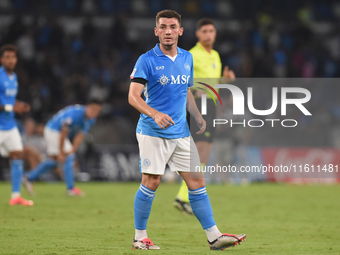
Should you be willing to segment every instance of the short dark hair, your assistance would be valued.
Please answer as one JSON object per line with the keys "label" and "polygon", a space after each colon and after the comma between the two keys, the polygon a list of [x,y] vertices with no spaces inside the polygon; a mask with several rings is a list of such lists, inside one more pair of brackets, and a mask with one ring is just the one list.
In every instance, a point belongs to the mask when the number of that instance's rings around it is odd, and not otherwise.
{"label": "short dark hair", "polygon": [[0,49],[0,57],[2,57],[4,53],[4,52],[9,51],[15,52],[15,53],[17,56],[18,48],[16,45],[10,44],[5,44],[7,45],[3,45]]}
{"label": "short dark hair", "polygon": [[88,105],[92,104],[96,104],[102,106],[103,104],[103,102],[101,100],[94,98],[90,100],[89,100],[87,104]]}
{"label": "short dark hair", "polygon": [[156,26],[158,23],[160,18],[173,18],[177,19],[180,25],[181,25],[181,15],[175,11],[171,10],[164,10],[159,12],[158,12],[156,16]]}
{"label": "short dark hair", "polygon": [[198,30],[203,26],[207,25],[211,25],[215,26],[214,21],[212,19],[208,18],[204,18],[200,19],[197,23],[197,30]]}

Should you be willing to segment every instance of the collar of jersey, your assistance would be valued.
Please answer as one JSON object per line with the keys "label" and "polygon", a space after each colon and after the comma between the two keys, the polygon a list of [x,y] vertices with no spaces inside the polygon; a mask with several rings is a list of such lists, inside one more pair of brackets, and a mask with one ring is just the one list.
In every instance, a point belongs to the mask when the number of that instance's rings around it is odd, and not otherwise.
{"label": "collar of jersey", "polygon": [[211,55],[210,54],[212,53],[213,49],[211,49],[210,53],[206,50],[200,42],[196,42],[198,43],[196,44],[199,49],[207,54]]}
{"label": "collar of jersey", "polygon": [[14,75],[13,71],[11,75],[10,75],[6,72],[3,66],[0,67],[0,72],[4,72],[12,82],[13,78],[14,80]]}
{"label": "collar of jersey", "polygon": [[[157,57],[158,56],[165,56],[165,55],[161,50],[159,46],[160,44],[158,43],[153,49],[153,50]],[[177,54],[181,54],[182,52],[180,48],[178,46],[177,48]]]}

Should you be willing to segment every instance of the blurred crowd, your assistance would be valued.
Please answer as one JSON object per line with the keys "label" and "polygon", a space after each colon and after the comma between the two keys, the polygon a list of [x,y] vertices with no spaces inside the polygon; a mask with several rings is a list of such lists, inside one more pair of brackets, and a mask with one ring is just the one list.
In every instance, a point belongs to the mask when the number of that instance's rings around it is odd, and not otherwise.
{"label": "blurred crowd", "polygon": [[[100,123],[111,123],[97,127],[97,138],[100,143],[111,142],[121,143],[134,142],[134,131],[139,113],[127,104],[127,93],[129,85],[129,76],[139,55],[153,47],[158,39],[153,35],[154,17],[157,11],[168,8],[177,10],[182,15],[185,32],[179,43],[180,48],[189,49],[195,45],[196,39],[194,34],[196,21],[203,16],[215,18],[218,34],[215,48],[219,51],[223,63],[235,71],[237,77],[306,77],[340,77],[340,3],[336,1],[304,1],[300,0],[276,1],[253,0],[249,1],[225,0],[180,1],[136,0],[127,1],[119,0],[41,0],[37,1],[21,0],[2,0],[0,4],[0,44],[15,43],[20,48],[20,60],[16,70],[20,86],[18,98],[32,104],[31,117],[38,123],[45,123],[51,115],[66,105],[77,103],[84,104],[90,99],[96,98],[105,102]],[[111,132],[109,139],[106,132]]]}

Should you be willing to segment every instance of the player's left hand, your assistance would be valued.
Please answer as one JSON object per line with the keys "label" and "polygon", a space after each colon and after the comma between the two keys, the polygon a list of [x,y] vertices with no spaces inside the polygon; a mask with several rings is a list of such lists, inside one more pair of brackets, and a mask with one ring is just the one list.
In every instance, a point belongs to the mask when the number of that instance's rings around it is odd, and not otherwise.
{"label": "player's left hand", "polygon": [[15,113],[21,114],[26,113],[30,111],[30,105],[24,102],[20,101],[16,101],[13,109]]}
{"label": "player's left hand", "polygon": [[226,81],[228,82],[233,82],[236,78],[234,71],[230,70],[229,67],[230,66],[225,66],[223,71],[223,75],[222,77],[228,80]]}
{"label": "player's left hand", "polygon": [[206,126],[206,122],[203,118],[202,116],[201,116],[197,118],[196,121],[197,124],[200,129],[200,130],[195,133],[197,134],[203,134],[204,130],[205,132]]}

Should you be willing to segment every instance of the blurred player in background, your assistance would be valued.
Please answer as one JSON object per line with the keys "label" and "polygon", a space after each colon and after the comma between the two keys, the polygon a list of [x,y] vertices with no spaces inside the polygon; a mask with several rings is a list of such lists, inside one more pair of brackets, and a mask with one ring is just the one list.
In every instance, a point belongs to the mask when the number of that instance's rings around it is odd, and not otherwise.
{"label": "blurred player in background", "polygon": [[11,172],[12,192],[10,202],[9,200],[10,205],[17,205],[32,206],[34,201],[22,199],[20,193],[23,170],[23,147],[20,134],[16,125],[14,113],[22,114],[27,112],[30,110],[30,106],[26,103],[21,102],[16,100],[18,89],[17,75],[13,72],[17,62],[17,47],[14,45],[3,45],[0,50],[1,65],[0,70],[0,151],[3,156],[9,156],[11,160]]}
{"label": "blurred player in background", "polygon": [[[63,174],[67,189],[67,194],[71,196],[80,196],[84,194],[79,188],[75,187],[74,174],[73,170],[75,159],[75,154],[79,146],[82,142],[84,138],[84,134],[88,132],[95,122],[102,108],[100,101],[93,100],[86,105],[75,105],[69,106],[61,110],[48,121],[44,130],[44,135],[47,145],[47,152],[50,157],[49,159],[43,162],[30,172],[24,176],[23,181],[26,188],[29,193],[33,194],[33,187],[31,182],[35,181],[39,176],[56,167],[58,163],[63,164]],[[71,138],[73,142],[73,145],[70,140]]]}
{"label": "blurred player in background", "polygon": [[[193,57],[194,67],[194,77],[196,83],[200,77],[203,82],[215,82],[211,86],[218,83],[225,83],[235,80],[235,73],[226,66],[225,66],[222,75],[222,63],[218,52],[212,48],[216,38],[216,29],[213,20],[204,17],[203,19],[199,20],[197,24],[196,36],[198,40],[197,44],[190,51]],[[215,130],[212,124],[216,116],[216,108],[213,99],[207,94],[207,115],[205,115],[207,123],[207,127],[203,135],[196,135],[194,131],[192,135],[198,150],[202,166],[208,164],[212,147],[213,136]],[[193,215],[189,202],[188,188],[185,182],[183,181],[179,191],[173,204],[177,208],[181,211],[190,215]],[[196,104],[200,109],[201,103],[201,95],[206,92],[199,90],[195,90],[194,93]],[[191,116],[191,123],[195,123]],[[209,78],[209,80],[205,80],[205,78]]]}
{"label": "blurred player in background", "polygon": [[43,136],[39,135],[37,135],[37,126],[35,122],[32,118],[27,118],[24,123],[24,129],[22,135],[23,147],[24,145],[23,154],[24,166],[28,167],[29,169],[33,169],[41,162],[42,152],[46,150],[46,144],[43,138]]}
{"label": "blurred player in background", "polygon": [[[194,173],[190,172],[196,166],[200,166],[199,156],[195,145],[192,139],[186,118],[186,108],[194,118],[199,128],[198,134],[203,134],[206,124],[196,105],[191,91],[193,72],[193,59],[191,53],[177,47],[178,39],[183,33],[181,25],[181,17],[176,11],[165,10],[157,13],[155,34],[159,39],[160,43],[139,58],[131,75],[131,82],[129,94],[129,103],[141,113],[136,132],[140,153],[140,170],[142,174],[142,181],[139,189],[136,194],[134,203],[135,233],[132,249],[161,249],[148,238],[146,230],[147,223],[155,193],[165,169],[165,164],[169,165],[171,171],[176,171],[186,183],[189,189],[189,199],[193,212],[201,224],[207,235],[210,249],[215,250],[221,250],[238,244],[245,239],[245,235],[222,234],[218,229],[215,223],[209,199],[205,186],[205,180],[201,172]],[[141,96],[144,91],[145,102]]]}

